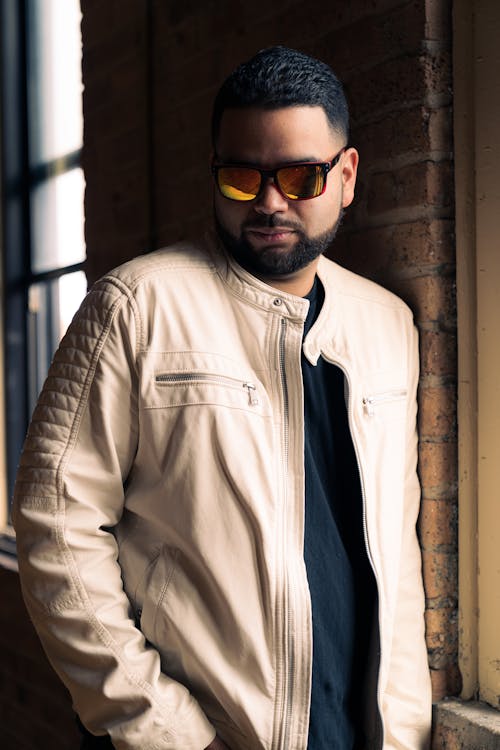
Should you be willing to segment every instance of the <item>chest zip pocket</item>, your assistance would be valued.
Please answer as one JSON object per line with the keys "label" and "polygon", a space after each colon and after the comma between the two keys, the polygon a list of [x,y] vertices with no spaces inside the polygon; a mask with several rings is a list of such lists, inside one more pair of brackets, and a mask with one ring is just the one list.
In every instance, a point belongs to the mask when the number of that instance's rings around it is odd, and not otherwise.
{"label": "chest zip pocket", "polygon": [[228,376],[209,373],[203,373],[160,373],[155,376],[155,382],[159,384],[170,385],[184,385],[195,384],[205,382],[205,383],[223,385],[237,389],[244,388],[247,392],[249,405],[254,406],[259,404],[256,387],[252,382],[242,380]]}
{"label": "chest zip pocket", "polygon": [[366,416],[372,417],[375,416],[376,410],[379,405],[399,401],[405,399],[407,395],[407,390],[403,389],[396,390],[393,390],[364,397],[362,401]]}

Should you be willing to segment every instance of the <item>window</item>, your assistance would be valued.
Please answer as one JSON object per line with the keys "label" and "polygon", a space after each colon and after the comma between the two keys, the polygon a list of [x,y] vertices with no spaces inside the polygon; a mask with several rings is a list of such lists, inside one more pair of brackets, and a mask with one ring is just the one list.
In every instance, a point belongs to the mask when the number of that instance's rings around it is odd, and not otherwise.
{"label": "window", "polygon": [[80,0],[6,0],[0,7],[2,79],[2,240],[4,308],[4,388],[7,495],[11,496],[16,468],[27,425],[56,347],[86,290],[86,280],[83,268],[85,256],[83,204],[84,180],[80,162],[82,139]]}
{"label": "window", "polygon": [[459,500],[459,528],[460,666],[463,678],[463,698],[478,697],[500,709],[500,561],[498,497],[499,491],[498,469],[500,462],[500,354],[498,327],[500,320],[500,254],[498,248],[498,218],[500,210],[500,194],[498,179],[500,168],[500,87],[498,73],[500,62],[498,35],[500,28],[500,6],[496,0],[460,0],[454,8],[455,46],[455,152],[459,358],[459,461],[460,477]]}

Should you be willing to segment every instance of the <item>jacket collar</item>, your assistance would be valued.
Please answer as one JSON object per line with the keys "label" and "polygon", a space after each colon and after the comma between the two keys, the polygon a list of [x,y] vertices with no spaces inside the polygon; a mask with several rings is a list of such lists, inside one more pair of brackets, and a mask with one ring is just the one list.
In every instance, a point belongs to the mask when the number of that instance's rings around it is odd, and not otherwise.
{"label": "jacket collar", "polygon": [[248,303],[265,310],[276,313],[295,321],[304,323],[310,303],[307,299],[276,289],[257,278],[243,268],[230,256],[217,238],[213,234],[209,239],[209,249],[218,274],[226,285],[239,297],[245,299]]}
{"label": "jacket collar", "polygon": [[[307,299],[278,290],[261,281],[240,266],[227,252],[213,232],[208,239],[208,248],[217,272],[224,283],[231,289],[233,293],[255,307],[276,313],[294,322],[303,324],[307,315],[309,304]],[[338,265],[320,255],[317,274],[325,289],[325,298],[319,316],[304,340],[303,350],[306,357],[314,366],[322,352],[328,353],[328,357],[340,356],[346,353],[338,348],[339,318],[342,295],[337,293],[338,281],[337,277]]]}

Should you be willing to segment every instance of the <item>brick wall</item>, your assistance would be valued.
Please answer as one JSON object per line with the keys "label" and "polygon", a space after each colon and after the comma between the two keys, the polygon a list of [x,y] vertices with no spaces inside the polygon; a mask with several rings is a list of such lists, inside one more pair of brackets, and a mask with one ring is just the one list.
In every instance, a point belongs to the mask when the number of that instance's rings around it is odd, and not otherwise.
{"label": "brick wall", "polygon": [[[427,608],[428,645],[435,699],[457,693],[461,684],[457,666],[457,570],[456,352],[453,177],[451,118],[451,0],[300,0],[256,0],[252,3],[236,0],[83,0],[84,85],[87,269],[91,281],[113,266],[145,250],[185,237],[211,223],[208,123],[212,98],[221,79],[239,62],[264,46],[281,42],[326,59],[345,82],[352,113],[352,144],[360,148],[361,164],[357,196],[334,247],[334,257],[348,267],[370,277],[399,293],[414,310],[421,337],[420,428],[420,472],[423,490],[420,536],[423,549]],[[43,731],[68,731],[69,704],[43,666],[30,683],[30,690],[43,694],[45,681],[60,708],[61,722],[40,720]],[[28,659],[44,662],[26,624],[26,641],[18,641],[17,625],[26,617],[20,613],[7,640]],[[20,696],[18,708],[10,714],[20,739],[11,746],[21,750],[40,747],[29,738]],[[24,690],[25,662],[1,678],[11,695]],[[21,608],[14,581],[10,580],[14,608]],[[38,704],[29,704],[30,723]]]}
{"label": "brick wall", "polygon": [[78,733],[68,694],[48,663],[35,632],[26,615],[20,592],[17,572],[0,567],[0,589],[2,593],[2,606],[0,610],[0,719],[3,750],[38,750],[53,748],[60,750],[76,750],[79,746]]}
{"label": "brick wall", "polygon": [[334,50],[331,60],[334,67],[337,54],[351,104],[353,124],[352,141],[359,146],[361,161],[360,188],[350,217],[332,254],[339,262],[374,279],[401,295],[413,310],[420,333],[421,373],[419,396],[420,461],[419,466],[423,495],[419,528],[422,547],[427,606],[427,640],[435,700],[459,693],[461,684],[457,663],[458,636],[457,617],[457,451],[456,388],[457,384],[454,213],[451,71],[451,6],[449,1],[400,3],[374,18],[359,20]]}

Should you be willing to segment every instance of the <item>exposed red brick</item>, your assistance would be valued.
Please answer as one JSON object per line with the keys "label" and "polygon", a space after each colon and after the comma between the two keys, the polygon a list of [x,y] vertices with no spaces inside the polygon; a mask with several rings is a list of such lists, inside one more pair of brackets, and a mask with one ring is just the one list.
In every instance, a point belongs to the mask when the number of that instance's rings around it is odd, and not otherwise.
{"label": "exposed red brick", "polygon": [[439,552],[429,551],[424,549],[422,553],[424,582],[425,582],[426,595],[428,599],[443,599],[450,602],[456,599],[457,571],[457,562],[456,555],[445,552]]}
{"label": "exposed red brick", "polygon": [[435,40],[446,44],[451,45],[451,41],[449,31],[452,26],[452,0],[442,0],[439,3],[434,0],[426,0],[425,5],[425,38],[428,40]]}
{"label": "exposed red brick", "polygon": [[430,375],[440,377],[448,376],[452,378],[456,377],[456,349],[457,345],[456,336],[455,331],[427,330],[420,330],[420,346],[421,372],[422,376],[426,376]]}
{"label": "exposed red brick", "polygon": [[457,633],[456,627],[453,633],[454,639],[446,638],[447,626],[452,622],[456,623],[457,619],[455,609],[447,607],[436,609],[427,609],[425,615],[427,641],[429,648],[445,648],[450,654],[456,645]]}
{"label": "exposed red brick", "polygon": [[428,386],[420,388],[419,397],[419,430],[421,439],[433,441],[438,440],[448,440],[456,437],[456,387],[453,383],[434,387]]}
{"label": "exposed red brick", "polygon": [[447,220],[422,221],[388,225],[378,228],[353,231],[348,227],[338,235],[329,255],[333,259],[357,272],[369,277],[396,291],[394,283],[403,278],[410,279],[425,273],[441,273],[443,265],[452,270],[454,266],[455,247],[452,222]]}
{"label": "exposed red brick", "polygon": [[449,97],[451,80],[451,63],[449,53],[440,51],[433,54],[411,55],[401,57],[396,60],[385,61],[371,69],[369,75],[370,85],[367,85],[367,71],[357,72],[347,81],[347,90],[349,94],[355,122],[377,120],[381,114],[386,114],[404,109],[419,102],[424,103],[429,100],[430,95],[438,94],[444,97]]}
{"label": "exposed red brick", "polygon": [[[424,549],[431,551],[439,551],[443,549],[446,551],[455,551],[457,542],[457,504],[446,500],[431,500],[423,498],[422,503],[419,522],[419,532],[421,543]],[[443,623],[446,621],[442,620],[439,622]]]}
{"label": "exposed red brick", "polygon": [[364,126],[353,128],[351,140],[353,145],[362,144],[360,148],[361,168],[366,165],[371,169],[381,170],[388,167],[395,158],[405,156],[414,160],[417,155],[445,152],[449,152],[450,146],[452,122],[452,115],[449,107],[432,110],[420,105],[394,113],[390,113],[368,127]]}
{"label": "exposed red brick", "polygon": [[[457,665],[453,664],[445,668],[436,670],[431,670],[432,692],[433,701],[436,702],[441,700],[446,697],[456,696],[460,693],[461,687],[461,677]],[[448,750],[447,744],[445,749]]]}
{"label": "exposed red brick", "polygon": [[421,442],[419,448],[419,471],[424,497],[435,499],[446,499],[456,494],[457,472],[457,447],[456,442]]}
{"label": "exposed red brick", "polygon": [[443,276],[438,268],[430,275],[424,275],[413,278],[398,278],[394,275],[391,288],[409,304],[415,315],[418,325],[436,323],[441,327],[448,329],[455,325],[456,317],[456,295],[455,278]]}
{"label": "exposed red brick", "polygon": [[334,49],[334,61],[337,69],[345,74],[362,66],[365,68],[383,60],[396,59],[403,55],[417,54],[421,51],[425,25],[424,5],[417,3],[407,3],[383,13],[379,12],[375,24],[372,15],[362,18],[338,32],[332,32],[324,36],[321,49],[317,52],[327,56],[327,49]]}
{"label": "exposed red brick", "polygon": [[370,179],[367,206],[368,214],[375,214],[398,209],[416,206],[453,208],[453,187],[451,166],[449,162],[439,163],[428,161],[421,161],[391,172],[384,172],[372,175]]}

